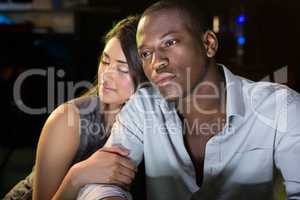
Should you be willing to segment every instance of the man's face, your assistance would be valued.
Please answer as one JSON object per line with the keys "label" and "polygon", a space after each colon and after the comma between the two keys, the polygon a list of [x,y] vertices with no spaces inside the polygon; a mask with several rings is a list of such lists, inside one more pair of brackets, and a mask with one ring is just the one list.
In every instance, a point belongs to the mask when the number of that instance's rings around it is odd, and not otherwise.
{"label": "man's face", "polygon": [[206,60],[206,53],[203,45],[200,41],[202,36],[199,32],[199,38],[195,39],[195,34],[192,34],[188,26],[188,20],[176,9],[166,9],[144,16],[139,23],[137,33],[137,42],[138,48],[143,64],[145,74],[158,88],[162,96],[169,100],[174,100],[188,95],[191,91],[201,80],[205,74]]}

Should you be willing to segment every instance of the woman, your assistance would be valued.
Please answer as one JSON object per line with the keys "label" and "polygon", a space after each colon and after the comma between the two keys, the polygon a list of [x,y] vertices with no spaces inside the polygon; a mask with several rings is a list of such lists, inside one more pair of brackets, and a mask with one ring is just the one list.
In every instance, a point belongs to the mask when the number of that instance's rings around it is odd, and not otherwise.
{"label": "woman", "polygon": [[[146,81],[136,47],[135,36],[138,17],[129,17],[119,22],[106,36],[105,39],[106,44],[102,54],[98,72],[98,84],[90,93],[98,92],[100,96],[88,95],[68,102],[58,107],[49,117],[43,128],[38,145],[36,162],[36,166],[33,177],[33,199],[75,199],[80,188],[85,185],[91,183],[98,183],[117,184],[125,187],[129,185],[134,178],[136,170],[133,163],[126,158],[127,151],[118,147],[97,150],[104,145],[108,136],[116,115],[124,104],[133,93],[137,89],[138,85]],[[11,195],[6,197],[8,200]]]}

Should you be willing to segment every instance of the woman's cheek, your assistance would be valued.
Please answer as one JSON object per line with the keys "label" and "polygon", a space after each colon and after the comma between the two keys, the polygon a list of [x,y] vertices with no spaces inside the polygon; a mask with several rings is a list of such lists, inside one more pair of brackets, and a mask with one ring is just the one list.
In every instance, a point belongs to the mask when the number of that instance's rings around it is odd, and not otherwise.
{"label": "woman's cheek", "polygon": [[129,96],[133,94],[134,90],[133,80],[132,82],[131,78],[124,78],[121,82],[122,88],[123,86],[124,92],[125,90],[127,94],[128,93],[127,95]]}
{"label": "woman's cheek", "polygon": [[103,70],[99,69],[98,72],[98,81],[100,84],[103,80],[103,73],[104,75]]}

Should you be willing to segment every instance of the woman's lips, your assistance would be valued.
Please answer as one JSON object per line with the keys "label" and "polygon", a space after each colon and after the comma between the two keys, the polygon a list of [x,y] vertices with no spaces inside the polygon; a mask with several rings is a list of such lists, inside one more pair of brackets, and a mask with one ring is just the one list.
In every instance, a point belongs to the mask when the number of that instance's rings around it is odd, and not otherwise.
{"label": "woman's lips", "polygon": [[116,89],[112,87],[107,84],[103,83],[105,84],[102,84],[102,87],[104,91],[116,91]]}
{"label": "woman's lips", "polygon": [[172,81],[176,76],[174,74],[166,73],[155,77],[154,79],[154,83],[158,86],[164,86],[172,82]]}

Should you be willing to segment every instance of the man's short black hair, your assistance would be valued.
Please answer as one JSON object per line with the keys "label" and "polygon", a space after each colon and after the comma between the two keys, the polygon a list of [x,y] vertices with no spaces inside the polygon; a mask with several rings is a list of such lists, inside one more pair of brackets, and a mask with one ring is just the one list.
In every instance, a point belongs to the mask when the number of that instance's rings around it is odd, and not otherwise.
{"label": "man's short black hair", "polygon": [[162,0],[153,4],[144,11],[141,17],[143,17],[154,13],[155,12],[163,10],[176,9],[180,12],[181,12],[182,16],[185,16],[188,21],[187,23],[188,27],[193,34],[198,38],[207,30],[208,30],[208,26],[205,19],[205,13],[202,12],[197,5],[191,3],[191,1],[185,0]]}

